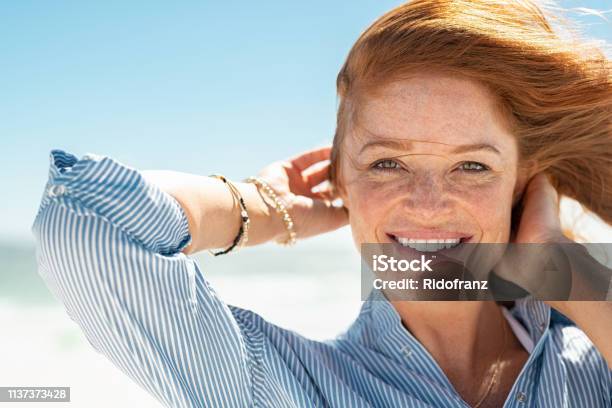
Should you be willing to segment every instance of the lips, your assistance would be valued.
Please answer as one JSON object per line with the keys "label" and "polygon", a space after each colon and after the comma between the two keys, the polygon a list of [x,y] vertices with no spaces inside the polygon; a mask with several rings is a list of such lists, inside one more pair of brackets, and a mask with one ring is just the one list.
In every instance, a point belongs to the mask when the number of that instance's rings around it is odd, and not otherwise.
{"label": "lips", "polygon": [[399,230],[387,231],[387,235],[397,237],[419,239],[453,239],[470,238],[472,234],[465,232],[459,231],[455,231],[432,229],[418,229],[413,230]]}

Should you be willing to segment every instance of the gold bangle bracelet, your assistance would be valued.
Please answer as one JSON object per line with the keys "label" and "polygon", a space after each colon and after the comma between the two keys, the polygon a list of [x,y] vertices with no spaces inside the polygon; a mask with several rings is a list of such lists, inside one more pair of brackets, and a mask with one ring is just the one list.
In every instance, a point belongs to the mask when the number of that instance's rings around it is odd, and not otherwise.
{"label": "gold bangle bracelet", "polygon": [[275,210],[282,218],[287,231],[287,238],[283,240],[277,240],[276,242],[280,244],[289,246],[295,244],[297,236],[294,227],[294,222],[287,210],[286,205],[278,196],[274,190],[262,178],[251,176],[244,181],[255,184],[260,191],[262,193],[274,202]]}
{"label": "gold bangle bracelet", "polygon": [[250,219],[243,199],[237,187],[229,180],[225,176],[218,174],[213,174],[209,176],[222,180],[227,185],[232,195],[238,202],[240,209],[241,225],[238,233],[232,243],[227,249],[216,252],[209,250],[210,253],[215,256],[226,254],[232,251],[236,251],[243,247],[248,241],[248,234],[250,223]]}

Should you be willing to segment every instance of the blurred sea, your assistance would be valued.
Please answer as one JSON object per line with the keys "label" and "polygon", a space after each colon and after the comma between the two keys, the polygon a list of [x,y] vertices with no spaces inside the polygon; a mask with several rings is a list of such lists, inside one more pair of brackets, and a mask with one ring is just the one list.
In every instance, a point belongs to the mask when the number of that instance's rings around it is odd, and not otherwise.
{"label": "blurred sea", "polygon": [[[77,325],[69,319],[62,306],[50,293],[37,272],[33,245],[17,245],[5,242],[0,245],[0,386],[71,386],[71,403],[54,403],[54,407],[154,407],[160,404],[88,345]],[[308,337],[321,340],[334,337],[347,328],[357,315],[361,304],[359,260],[347,227],[333,233],[300,242],[294,247],[287,248],[271,244],[245,249],[237,253],[214,257],[204,252],[195,256],[203,273],[225,302],[255,311],[273,323],[296,331]],[[8,407],[12,404],[3,403],[2,407]]]}

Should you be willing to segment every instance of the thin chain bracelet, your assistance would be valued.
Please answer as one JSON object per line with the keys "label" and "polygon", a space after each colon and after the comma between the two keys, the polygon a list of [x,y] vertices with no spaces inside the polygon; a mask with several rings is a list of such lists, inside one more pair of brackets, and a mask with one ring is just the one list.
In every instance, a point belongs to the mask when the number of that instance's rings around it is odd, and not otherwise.
{"label": "thin chain bracelet", "polygon": [[248,242],[248,232],[250,223],[250,219],[242,196],[236,186],[224,176],[219,174],[213,174],[209,176],[222,180],[227,185],[233,197],[237,199],[240,207],[241,226],[237,235],[233,241],[230,247],[224,250],[216,252],[209,250],[212,255],[216,256],[225,254],[233,250],[238,250]]}
{"label": "thin chain bracelet", "polygon": [[262,193],[270,198],[274,203],[276,212],[281,216],[288,233],[286,240],[278,240],[277,243],[289,246],[295,244],[297,235],[294,228],[294,223],[286,208],[286,204],[281,200],[273,189],[262,178],[251,176],[244,181],[255,184]]}

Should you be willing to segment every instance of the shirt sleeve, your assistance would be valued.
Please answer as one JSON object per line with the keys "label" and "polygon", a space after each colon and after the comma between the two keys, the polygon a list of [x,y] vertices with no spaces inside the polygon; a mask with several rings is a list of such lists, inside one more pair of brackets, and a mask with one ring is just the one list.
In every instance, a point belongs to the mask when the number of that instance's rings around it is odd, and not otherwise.
{"label": "shirt sleeve", "polygon": [[194,260],[180,252],[190,241],[187,221],[181,207],[172,197],[145,180],[139,172],[107,157],[87,155],[80,159],[59,149],[51,152],[50,176],[32,230],[36,239],[37,260],[39,272],[55,296],[63,303],[68,314],[80,327],[90,344],[167,407],[243,407],[251,404],[250,356],[245,338],[227,305],[223,303],[201,274]]}

